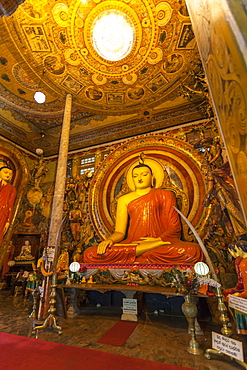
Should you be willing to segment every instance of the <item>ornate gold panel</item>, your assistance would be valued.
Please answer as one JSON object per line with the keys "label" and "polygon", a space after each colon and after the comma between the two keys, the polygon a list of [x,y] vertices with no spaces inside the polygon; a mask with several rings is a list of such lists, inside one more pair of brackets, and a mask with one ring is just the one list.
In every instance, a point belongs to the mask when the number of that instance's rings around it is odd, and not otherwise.
{"label": "ornate gold panel", "polygon": [[[10,18],[0,20],[0,31],[9,50],[15,61],[15,69],[23,70],[23,77],[17,79],[19,89],[23,90],[21,97],[27,100],[32,104],[33,94],[27,90],[37,90],[37,80],[47,95],[46,111],[56,103],[57,98],[62,101],[66,93],[73,93],[73,100],[76,106],[93,112],[112,115],[127,114],[139,112],[142,107],[154,107],[166,100],[171,92],[187,79],[190,70],[197,64],[199,57],[189,17],[183,10],[185,6],[184,1],[178,3],[172,0],[162,2],[155,0],[128,1],[124,0],[114,1],[104,0],[84,2],[80,0],[56,1],[40,1],[26,0]],[[125,15],[131,22],[134,33],[133,47],[128,55],[118,61],[107,60],[98,54],[92,41],[93,26],[98,16],[111,11],[115,11]],[[7,80],[1,81],[12,93],[16,94],[16,84],[10,85]],[[12,78],[12,72],[10,68],[6,68],[8,79]],[[8,67],[12,66],[7,58]],[[35,109],[43,110],[41,106]],[[24,79],[24,70],[26,75]]]}

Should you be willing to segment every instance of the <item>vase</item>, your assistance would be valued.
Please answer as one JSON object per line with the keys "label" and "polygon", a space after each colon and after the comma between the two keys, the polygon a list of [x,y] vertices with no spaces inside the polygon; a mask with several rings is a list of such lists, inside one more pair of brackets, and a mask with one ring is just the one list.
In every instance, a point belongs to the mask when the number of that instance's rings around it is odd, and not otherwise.
{"label": "vase", "polygon": [[196,340],[195,327],[195,320],[197,316],[197,307],[195,303],[194,303],[190,293],[184,295],[185,302],[182,305],[182,311],[185,316],[187,320],[189,329],[189,333],[191,334],[191,339],[187,351],[192,354],[197,355],[202,354],[203,351],[200,348],[198,341]]}

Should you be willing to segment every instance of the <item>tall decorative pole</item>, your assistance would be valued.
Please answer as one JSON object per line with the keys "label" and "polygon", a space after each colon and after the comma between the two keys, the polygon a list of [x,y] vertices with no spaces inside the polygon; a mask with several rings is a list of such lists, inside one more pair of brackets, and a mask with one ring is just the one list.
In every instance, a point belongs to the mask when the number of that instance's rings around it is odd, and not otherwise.
{"label": "tall decorative pole", "polygon": [[[43,283],[43,296],[40,302],[38,314],[38,320],[43,320],[46,318],[44,325],[38,326],[34,329],[39,329],[47,325],[47,315],[49,304],[53,306],[49,311],[50,313],[54,312],[55,295],[56,273],[56,269],[58,253],[58,239],[63,217],[63,207],[66,176],[68,152],[70,128],[72,101],[72,94],[67,94],[66,98],[64,115],[62,127],[59,152],[55,184],[53,203],[52,205],[51,220],[48,239],[48,248],[45,256],[46,258],[44,268],[44,273],[45,277]],[[51,275],[52,277],[52,292],[50,292],[51,282]]]}

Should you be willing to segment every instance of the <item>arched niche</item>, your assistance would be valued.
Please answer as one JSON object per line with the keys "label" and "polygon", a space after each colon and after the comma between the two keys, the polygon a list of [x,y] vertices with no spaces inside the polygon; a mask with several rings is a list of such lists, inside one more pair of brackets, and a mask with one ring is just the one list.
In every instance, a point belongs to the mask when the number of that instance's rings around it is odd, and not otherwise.
{"label": "arched niche", "polygon": [[[200,156],[193,146],[182,140],[170,136],[160,135],[147,135],[144,137],[135,139],[128,141],[117,148],[107,156],[97,169],[91,184],[89,194],[89,208],[91,221],[99,237],[103,240],[112,233],[114,229],[117,198],[121,195],[130,191],[125,178],[126,171],[132,164],[138,160],[141,153],[144,153],[146,158],[154,159],[162,165],[165,173],[164,179],[161,187],[175,192],[179,208],[197,230],[201,236],[203,236],[204,226],[209,216],[209,210],[202,206],[203,200],[205,199],[206,187],[205,181],[200,169]],[[183,239],[190,240],[195,238],[184,222],[182,220],[183,228]]]}

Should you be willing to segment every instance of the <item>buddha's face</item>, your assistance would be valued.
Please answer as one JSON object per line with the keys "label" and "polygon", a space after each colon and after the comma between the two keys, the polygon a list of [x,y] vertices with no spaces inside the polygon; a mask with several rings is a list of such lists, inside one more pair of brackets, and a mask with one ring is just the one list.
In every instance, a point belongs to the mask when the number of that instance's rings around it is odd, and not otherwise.
{"label": "buddha's face", "polygon": [[149,187],[151,187],[152,179],[152,175],[148,167],[140,167],[138,168],[134,168],[133,171],[132,175],[134,184],[136,189],[145,189]]}
{"label": "buddha's face", "polygon": [[11,180],[12,176],[12,170],[8,168],[3,168],[0,172],[0,179],[2,179],[2,180],[7,182]]}

